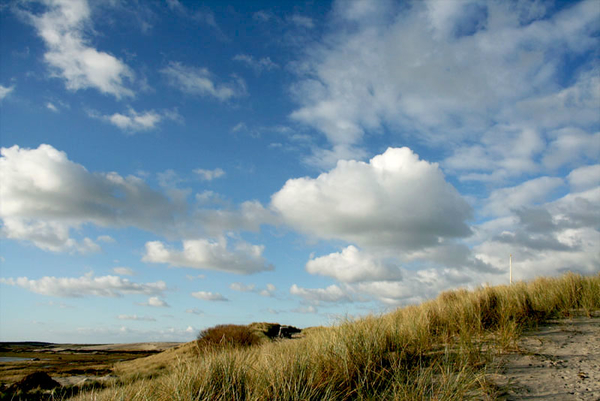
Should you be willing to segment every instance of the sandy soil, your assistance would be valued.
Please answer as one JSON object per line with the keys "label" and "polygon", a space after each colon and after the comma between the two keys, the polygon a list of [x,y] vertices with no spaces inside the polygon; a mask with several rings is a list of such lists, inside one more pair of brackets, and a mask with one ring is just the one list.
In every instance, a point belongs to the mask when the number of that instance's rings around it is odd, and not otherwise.
{"label": "sandy soil", "polygon": [[499,400],[575,400],[600,401],[600,317],[586,318],[576,318],[550,321],[533,331],[525,333],[519,343],[519,351],[506,356],[501,373],[492,378],[504,391]]}

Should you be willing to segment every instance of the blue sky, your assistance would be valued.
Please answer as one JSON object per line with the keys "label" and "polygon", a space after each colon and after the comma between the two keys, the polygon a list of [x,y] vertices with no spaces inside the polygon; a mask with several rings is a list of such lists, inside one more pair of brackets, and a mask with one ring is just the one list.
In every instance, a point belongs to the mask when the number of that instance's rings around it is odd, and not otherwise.
{"label": "blue sky", "polygon": [[531,1],[451,1],[227,2],[50,0],[46,1],[4,1],[0,6],[0,219],[0,341],[103,342],[184,341],[193,339],[199,330],[218,324],[270,321],[302,327],[334,323],[343,318],[378,313],[431,298],[448,289],[507,283],[509,254],[518,280],[573,271],[590,275],[600,272],[600,1],[571,2]]}

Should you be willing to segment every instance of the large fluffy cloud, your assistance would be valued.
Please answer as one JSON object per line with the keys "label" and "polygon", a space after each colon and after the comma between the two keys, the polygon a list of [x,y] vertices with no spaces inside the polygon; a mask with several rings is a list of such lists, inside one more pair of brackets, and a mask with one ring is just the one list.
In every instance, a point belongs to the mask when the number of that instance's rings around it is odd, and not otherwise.
{"label": "large fluffy cloud", "polygon": [[343,240],[362,246],[375,246],[393,247],[398,250],[412,250],[437,244],[444,240],[469,236],[470,230],[465,222],[471,215],[471,208],[453,187],[445,181],[444,176],[437,165],[421,160],[408,148],[390,148],[386,152],[371,159],[369,163],[354,161],[340,161],[334,169],[313,179],[309,178],[289,179],[281,190],[272,196],[272,207],[280,213],[286,223],[298,230],[318,238]]}
{"label": "large fluffy cloud", "polygon": [[233,250],[228,249],[227,240],[223,237],[216,241],[210,241],[205,239],[183,240],[183,251],[170,249],[159,241],[146,242],[146,251],[142,261],[153,263],[163,263],[178,267],[186,267],[211,270],[216,270],[240,274],[246,274],[275,269],[263,258],[264,245],[252,245],[242,241],[238,242]]}
{"label": "large fluffy cloud", "polygon": [[238,209],[191,207],[186,198],[187,192],[166,186],[163,191],[155,190],[139,177],[133,176],[124,177],[114,172],[90,172],[83,166],[70,160],[66,154],[44,143],[36,149],[21,148],[17,146],[1,149],[0,174],[2,181],[0,188],[0,217],[2,221],[1,234],[8,238],[30,241],[40,248],[51,251],[92,252],[100,250],[100,246],[88,237],[78,241],[70,237],[71,229],[89,223],[103,227],[133,227],[172,237],[197,238],[199,234],[217,237],[226,231],[258,230],[263,223],[275,221],[273,214],[256,201],[243,202]]}
{"label": "large fluffy cloud", "polygon": [[44,3],[45,11],[39,15],[29,15],[39,35],[44,41],[48,49],[44,58],[55,75],[64,79],[68,89],[75,90],[90,88],[96,89],[103,93],[110,94],[118,98],[125,96],[132,96],[133,92],[125,86],[124,81],[133,79],[134,74],[128,66],[114,56],[91,47],[84,35],[85,28],[90,24],[90,8],[86,0],[63,1],[59,0],[49,0]]}
{"label": "large fluffy cloud", "polygon": [[[339,162],[337,167],[315,179],[290,180],[282,190],[273,196],[273,206],[291,226],[319,238],[338,239],[361,246],[349,245],[339,251],[317,257],[312,256],[305,266],[308,273],[331,277],[339,283],[326,288],[309,289],[293,286],[290,293],[312,303],[326,302],[330,304],[371,299],[391,306],[422,301],[445,290],[458,287],[505,283],[508,277],[508,257],[513,254],[514,277],[519,280],[533,278],[541,274],[554,275],[568,270],[584,273],[600,272],[600,191],[597,165],[576,168],[564,179],[556,177],[538,177],[517,185],[492,190],[486,198],[472,201],[480,206],[479,214],[488,219],[471,226],[474,235],[457,240],[458,235],[443,235],[428,218],[443,226],[442,218],[451,218],[459,226],[468,216],[469,208],[461,209],[462,200],[444,180],[437,166],[421,161],[407,149],[389,150],[368,163],[352,162]],[[424,241],[403,243],[404,213],[414,220],[410,232]],[[457,211],[435,207],[436,203],[418,202],[414,199],[436,200],[445,205],[458,205]],[[558,197],[567,187],[567,182],[574,192]],[[398,230],[391,235],[385,230],[391,226]],[[396,238],[398,242],[381,241],[381,238]],[[440,193],[432,195],[433,183]],[[381,169],[382,165],[401,167]]]}
{"label": "large fluffy cloud", "polygon": [[117,227],[134,226],[153,231],[162,231],[167,227],[172,227],[175,215],[179,209],[165,195],[151,188],[139,178],[133,176],[123,177],[116,173],[90,173],[81,165],[70,161],[66,154],[48,145],[41,145],[36,149],[27,149],[16,146],[1,149],[0,170],[2,181],[0,188],[0,216],[4,223],[2,229],[4,235],[10,238],[29,240],[44,249],[57,250],[70,248],[69,228],[78,226],[85,223],[91,223],[101,226],[113,226]]}
{"label": "large fluffy cloud", "polygon": [[355,247],[351,245],[338,253],[334,253],[324,256],[311,259],[306,265],[306,269],[309,273],[329,276],[339,281],[348,283],[352,282],[386,280],[398,280],[402,278],[402,273],[398,266],[391,263],[387,263],[373,256],[360,251]]}

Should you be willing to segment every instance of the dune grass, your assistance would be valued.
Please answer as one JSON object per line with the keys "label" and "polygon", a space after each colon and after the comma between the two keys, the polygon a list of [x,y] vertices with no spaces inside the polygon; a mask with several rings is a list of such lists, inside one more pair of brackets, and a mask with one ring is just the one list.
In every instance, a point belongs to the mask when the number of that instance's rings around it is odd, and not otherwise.
{"label": "dune grass", "polygon": [[514,348],[521,332],[549,318],[570,316],[577,313],[590,314],[600,308],[600,274],[586,277],[570,273],[558,278],[540,278],[531,282],[522,282],[507,286],[483,287],[473,291],[461,290],[443,293],[436,299],[417,306],[409,306],[381,316],[369,316],[356,320],[347,320],[333,327],[310,331],[303,339],[260,343],[250,347],[238,347],[230,344],[222,347],[208,347],[197,353],[171,353],[173,357],[158,376],[132,375],[110,388],[79,395],[76,400],[376,400],[384,399],[397,400],[433,399],[438,400],[475,399],[494,399],[494,386],[485,379],[492,360],[499,353]]}

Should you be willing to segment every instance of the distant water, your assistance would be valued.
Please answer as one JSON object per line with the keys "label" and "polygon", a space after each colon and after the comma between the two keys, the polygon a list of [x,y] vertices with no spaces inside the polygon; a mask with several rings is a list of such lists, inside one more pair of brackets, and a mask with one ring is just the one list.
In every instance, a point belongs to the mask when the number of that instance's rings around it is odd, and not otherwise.
{"label": "distant water", "polygon": [[13,357],[0,357],[0,363],[7,362],[21,361],[25,361],[32,360],[32,358]]}

